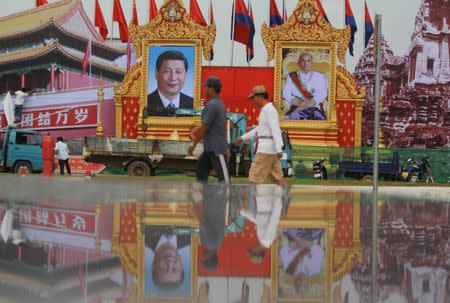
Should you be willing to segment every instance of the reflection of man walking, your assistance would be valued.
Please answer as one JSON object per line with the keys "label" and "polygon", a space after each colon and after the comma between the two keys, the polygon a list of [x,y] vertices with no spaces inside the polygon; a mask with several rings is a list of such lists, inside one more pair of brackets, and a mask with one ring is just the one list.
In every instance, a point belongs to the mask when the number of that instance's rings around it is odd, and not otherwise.
{"label": "reflection of man walking", "polygon": [[62,137],[57,137],[57,142],[55,146],[55,151],[57,152],[59,167],[60,165],[60,175],[64,175],[64,166],[66,167],[67,171],[68,174],[71,175],[71,169],[69,163],[69,154],[70,152],[68,147],[66,143],[65,144]]}
{"label": "reflection of man walking", "polygon": [[313,57],[308,53],[303,53],[298,60],[299,71],[289,73],[282,91],[282,96],[290,108],[286,114],[286,119],[299,120],[326,120],[327,103],[326,99],[328,94],[327,89],[327,83],[323,74],[313,70]]}
{"label": "reflection of man walking", "polygon": [[282,150],[283,144],[281,130],[279,124],[279,115],[272,103],[268,101],[268,93],[265,87],[261,85],[254,88],[248,99],[252,99],[256,106],[260,108],[259,121],[258,126],[240,137],[236,142],[238,143],[255,138],[255,156],[252,162],[249,174],[249,181],[253,183],[264,183],[265,179],[270,175],[274,183],[281,185],[288,183],[284,180],[281,165],[279,160],[282,156]]}

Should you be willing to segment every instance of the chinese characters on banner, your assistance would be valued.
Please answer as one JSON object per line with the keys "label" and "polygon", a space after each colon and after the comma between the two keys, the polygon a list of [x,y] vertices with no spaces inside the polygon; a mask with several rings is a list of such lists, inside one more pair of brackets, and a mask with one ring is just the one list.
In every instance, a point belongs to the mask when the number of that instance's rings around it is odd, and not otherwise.
{"label": "chinese characters on banner", "polygon": [[[37,110],[24,110],[22,114],[22,124],[21,128],[28,129],[43,129],[66,128],[73,128],[93,126],[97,126],[97,105],[81,105],[76,107],[36,109]],[[7,123],[3,113],[0,114],[0,122],[1,128],[7,127]]]}
{"label": "chinese characters on banner", "polygon": [[95,220],[96,216],[95,212],[85,212],[70,210],[65,210],[42,208],[22,208],[19,212],[19,221],[22,226],[25,226],[37,228],[42,228],[50,230],[65,232],[73,232],[88,235],[96,235],[95,224]]}

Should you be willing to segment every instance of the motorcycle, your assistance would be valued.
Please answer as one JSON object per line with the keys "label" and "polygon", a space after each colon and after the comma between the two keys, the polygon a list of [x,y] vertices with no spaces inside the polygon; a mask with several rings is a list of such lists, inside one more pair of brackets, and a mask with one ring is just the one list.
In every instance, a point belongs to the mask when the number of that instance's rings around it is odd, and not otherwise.
{"label": "motorcycle", "polygon": [[428,157],[424,157],[421,161],[417,161],[412,159],[408,159],[408,165],[406,169],[401,174],[401,180],[407,182],[419,182],[424,181],[427,183],[435,183],[431,173],[431,169],[428,161]]}
{"label": "motorcycle", "polygon": [[324,180],[328,179],[327,178],[327,170],[324,164],[323,164],[325,160],[326,159],[322,158],[321,159],[314,162],[313,165],[313,172],[315,179]]}

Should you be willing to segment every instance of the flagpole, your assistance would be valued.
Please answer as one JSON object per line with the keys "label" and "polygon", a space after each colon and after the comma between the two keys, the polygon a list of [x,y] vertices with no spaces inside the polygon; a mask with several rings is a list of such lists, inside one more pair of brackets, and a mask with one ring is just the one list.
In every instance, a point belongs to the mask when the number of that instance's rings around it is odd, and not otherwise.
{"label": "flagpole", "polygon": [[[268,17],[268,24],[270,28],[270,19],[271,13],[270,6],[271,0],[268,0],[269,5],[269,9],[268,12],[269,10]],[[266,58],[266,67],[269,67],[269,60],[268,62]]]}
{"label": "flagpole", "polygon": [[[344,12],[343,17],[344,15],[344,21],[343,19],[344,23],[343,24],[345,25],[343,26],[345,30],[346,25],[346,8],[345,10],[346,5],[345,0],[343,0],[344,4]],[[346,68],[346,65],[347,51],[346,54],[345,54],[343,63],[345,68]]]}
{"label": "flagpole", "polygon": [[111,32],[110,41],[114,40],[113,39],[114,27],[114,0],[112,0],[113,2],[113,6],[112,4],[113,9],[111,17]]}
{"label": "flagpole", "polygon": [[[246,49],[246,57],[248,64],[249,69],[251,66],[251,59],[250,61],[251,54],[249,54],[249,49],[247,44]],[[251,6],[251,2],[250,1],[252,0],[248,0],[247,6],[248,8],[248,16],[250,17]]]}
{"label": "flagpole", "polygon": [[234,52],[234,37],[235,19],[235,9],[236,11],[235,4],[236,6],[235,0],[233,0],[232,20],[232,24],[231,41],[232,39],[231,48],[231,60],[230,64],[231,68],[233,66]]}
{"label": "flagpole", "polygon": [[[210,25],[211,25],[211,9],[212,9],[211,7],[212,3],[211,5],[211,0],[210,1],[208,12],[208,17]],[[211,66],[211,51],[210,53],[208,62],[208,66]]]}
{"label": "flagpole", "polygon": [[88,303],[88,298],[87,294],[88,288],[88,281],[87,283],[88,277],[88,265],[89,249],[86,249],[85,266],[85,285],[84,298],[86,303]]}
{"label": "flagpole", "polygon": [[92,87],[92,54],[93,56],[92,47],[92,35],[90,35],[89,46],[89,50],[90,54],[89,59],[89,66],[90,82],[90,87]]}

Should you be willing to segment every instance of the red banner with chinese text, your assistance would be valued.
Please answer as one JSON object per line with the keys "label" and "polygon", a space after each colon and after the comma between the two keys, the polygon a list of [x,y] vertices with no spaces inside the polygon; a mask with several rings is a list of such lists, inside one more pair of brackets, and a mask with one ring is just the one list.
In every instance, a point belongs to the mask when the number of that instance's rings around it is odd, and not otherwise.
{"label": "red banner with chinese text", "polygon": [[[67,107],[53,108],[37,109],[29,110],[25,109],[22,113],[22,120],[21,128],[28,129],[47,129],[70,128],[90,127],[97,125],[97,105],[76,105]],[[0,122],[1,128],[5,128],[7,125],[6,119],[3,112],[0,116]]]}
{"label": "red banner with chinese text", "polygon": [[95,235],[96,231],[95,220],[96,216],[95,212],[86,212],[71,210],[65,210],[45,208],[21,208],[19,211],[19,221],[21,226],[25,226],[55,231],[75,233],[86,235]]}

